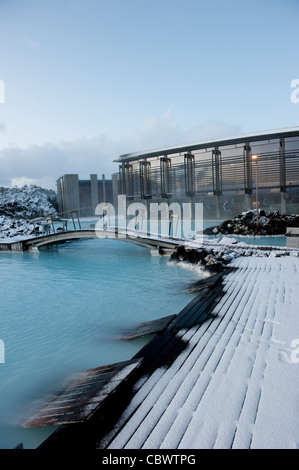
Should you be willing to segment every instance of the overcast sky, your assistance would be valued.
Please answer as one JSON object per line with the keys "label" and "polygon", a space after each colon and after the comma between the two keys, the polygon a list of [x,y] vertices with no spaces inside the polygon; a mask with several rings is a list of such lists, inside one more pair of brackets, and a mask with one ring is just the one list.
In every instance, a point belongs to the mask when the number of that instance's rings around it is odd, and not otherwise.
{"label": "overcast sky", "polygon": [[0,185],[32,183],[55,189],[57,178],[66,173],[78,173],[83,178],[92,173],[109,176],[119,169],[113,161],[119,154],[255,131],[299,126],[299,104],[291,101],[291,82],[299,76],[299,0],[34,0],[0,0]]}

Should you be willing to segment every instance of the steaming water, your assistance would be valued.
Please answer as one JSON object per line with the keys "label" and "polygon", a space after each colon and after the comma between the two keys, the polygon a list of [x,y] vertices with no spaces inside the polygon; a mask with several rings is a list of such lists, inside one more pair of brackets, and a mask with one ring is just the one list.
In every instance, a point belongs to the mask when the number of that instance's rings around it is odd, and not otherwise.
{"label": "steaming water", "polygon": [[[35,448],[56,428],[50,427],[46,428],[24,429],[19,426],[20,419],[32,404],[60,386],[72,373],[89,368],[131,359],[149,338],[127,342],[119,341],[119,336],[125,327],[179,312],[194,296],[183,291],[192,282],[202,276],[196,269],[182,269],[180,265],[170,264],[168,257],[151,257],[149,250],[120,241],[95,239],[69,243],[54,250],[32,253],[0,254],[1,295],[0,310],[0,338],[5,346],[5,362],[0,364],[0,448],[13,448],[21,441],[25,448]],[[284,245],[284,238],[250,238],[241,238],[246,243]]]}
{"label": "steaming water", "polygon": [[193,269],[187,270],[169,263],[168,257],[151,257],[149,250],[120,241],[95,239],[70,243],[58,249],[33,253],[0,254],[1,295],[0,336],[5,346],[5,362],[0,364],[0,448],[12,448],[22,441],[25,448],[34,448],[47,437],[55,428],[23,429],[17,424],[27,407],[60,385],[73,372],[129,359],[145,344],[146,339],[129,342],[119,341],[120,332],[126,327],[179,312],[194,296],[183,291],[189,283],[199,278],[199,273]]}

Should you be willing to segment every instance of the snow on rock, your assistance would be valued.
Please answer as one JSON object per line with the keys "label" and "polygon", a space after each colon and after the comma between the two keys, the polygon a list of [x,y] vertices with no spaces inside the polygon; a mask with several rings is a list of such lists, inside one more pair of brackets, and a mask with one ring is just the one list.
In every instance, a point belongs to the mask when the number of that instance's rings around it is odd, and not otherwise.
{"label": "snow on rock", "polygon": [[13,238],[25,235],[32,235],[37,232],[42,233],[44,228],[40,225],[35,226],[31,223],[31,219],[57,213],[57,204],[55,191],[46,189],[33,185],[27,186],[20,188],[15,187],[11,188],[0,187],[0,238]]}
{"label": "snow on rock", "polygon": [[16,219],[4,216],[0,216],[0,239],[3,240],[8,238],[11,239],[18,240],[25,237],[28,238],[28,236],[42,234],[44,230],[43,226],[39,224],[33,225],[30,221],[22,219]]}
{"label": "snow on rock", "polygon": [[56,194],[54,190],[44,189],[35,185],[26,186],[20,188],[16,187],[10,188],[0,187],[0,216],[5,216],[15,218],[30,219],[51,214],[56,213]]}
{"label": "snow on rock", "polygon": [[[249,210],[251,211],[244,212],[233,219],[225,220],[217,226],[210,227],[204,230],[204,234],[209,235],[225,234],[246,235],[256,235],[257,231],[257,217],[256,210]],[[279,211],[275,211],[267,213],[263,210],[259,210],[258,225],[259,229],[258,231],[259,235],[278,235],[285,234],[288,226],[299,227],[299,215],[290,215],[280,214]]]}
{"label": "snow on rock", "polygon": [[299,251],[295,249],[291,249],[280,247],[249,245],[243,242],[239,242],[234,238],[223,236],[225,237],[214,239],[204,239],[198,244],[189,242],[178,246],[172,254],[170,258],[171,262],[185,263],[195,265],[204,273],[213,274],[222,271],[224,266],[228,265],[235,259],[242,257],[270,257],[293,256],[298,257]]}

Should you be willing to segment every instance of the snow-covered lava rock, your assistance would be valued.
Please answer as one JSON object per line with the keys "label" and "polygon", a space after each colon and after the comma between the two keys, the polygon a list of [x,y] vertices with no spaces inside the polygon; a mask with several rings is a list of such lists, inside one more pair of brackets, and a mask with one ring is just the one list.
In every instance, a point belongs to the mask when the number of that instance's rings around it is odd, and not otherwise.
{"label": "snow-covered lava rock", "polygon": [[0,238],[8,238],[17,237],[25,235],[31,235],[44,232],[42,224],[34,224],[30,221],[34,218],[57,214],[57,202],[55,190],[46,189],[33,185],[20,188],[16,187],[11,188],[1,187],[0,190]]}
{"label": "snow-covered lava rock", "polygon": [[256,210],[252,210],[243,213],[232,219],[226,220],[222,222],[217,226],[210,227],[204,230],[204,234],[209,235],[226,235],[230,234],[235,235],[256,235],[257,233],[260,235],[284,235],[288,226],[297,227],[299,226],[299,216],[295,214],[290,215],[280,214],[279,211],[275,211],[267,213],[263,210],[259,211],[258,222],[257,217]]}

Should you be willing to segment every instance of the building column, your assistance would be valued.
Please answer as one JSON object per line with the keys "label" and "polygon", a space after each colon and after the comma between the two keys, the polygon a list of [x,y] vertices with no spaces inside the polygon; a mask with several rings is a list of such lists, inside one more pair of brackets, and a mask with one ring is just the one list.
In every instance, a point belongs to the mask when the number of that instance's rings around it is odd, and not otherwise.
{"label": "building column", "polygon": [[123,162],[120,166],[119,164],[119,173],[120,189],[120,193],[121,195],[125,195],[126,193],[126,176],[125,165]]}
{"label": "building column", "polygon": [[287,210],[286,203],[286,176],[285,155],[285,141],[283,137],[279,142],[279,150],[280,172],[280,180],[281,202],[281,214],[285,214]]}
{"label": "building column", "polygon": [[252,208],[252,179],[251,158],[251,149],[250,144],[246,144],[245,146],[244,144],[244,176],[245,198],[245,207],[247,211],[251,210]]}
{"label": "building column", "polygon": [[113,200],[113,204],[116,209],[117,206],[119,190],[119,178],[117,173],[113,173],[115,174],[112,174],[112,188]]}
{"label": "building column", "polygon": [[126,163],[125,166],[125,172],[126,190],[126,195],[129,196],[134,196],[134,185],[133,172],[133,168],[132,164]]}
{"label": "building column", "polygon": [[161,196],[162,198],[166,198],[170,196],[172,191],[171,186],[171,159],[166,156],[160,159],[160,164],[161,186]]}
{"label": "building column", "polygon": [[105,178],[105,174],[102,174],[102,181],[103,197],[103,202],[107,202],[106,199],[106,191]]}
{"label": "building column", "polygon": [[216,217],[219,218],[221,217],[221,204],[220,197],[222,194],[222,178],[221,157],[221,153],[218,148],[214,148],[212,154],[212,163],[213,185],[213,190],[216,200]]}
{"label": "building column", "polygon": [[144,161],[140,161],[140,180],[141,198],[143,199],[147,199],[151,197],[151,165],[149,161],[145,160]]}
{"label": "building column", "polygon": [[191,199],[194,195],[194,180],[195,166],[194,155],[190,154],[191,153],[186,153],[184,156],[184,161],[185,181],[185,188],[186,196],[191,197]]}
{"label": "building column", "polygon": [[95,208],[98,204],[99,203],[98,198],[98,185],[97,174],[92,174],[90,175],[91,187],[91,204],[92,208],[91,209],[91,213],[94,214],[95,210]]}
{"label": "building column", "polygon": [[63,200],[63,212],[80,209],[79,181],[79,179],[77,174],[67,174],[61,177],[61,188]]}
{"label": "building column", "polygon": [[62,177],[60,177],[57,181],[57,196],[58,210],[59,214],[61,212],[63,212],[63,186]]}

